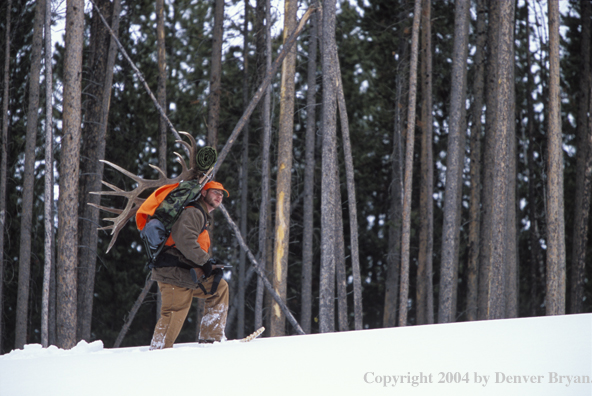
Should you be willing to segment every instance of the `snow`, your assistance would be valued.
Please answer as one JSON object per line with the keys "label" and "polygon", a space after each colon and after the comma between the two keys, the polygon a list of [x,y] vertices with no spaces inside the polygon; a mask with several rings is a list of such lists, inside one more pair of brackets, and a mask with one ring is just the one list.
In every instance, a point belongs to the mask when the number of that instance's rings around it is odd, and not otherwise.
{"label": "snow", "polygon": [[83,341],[71,350],[63,350],[53,346],[45,349],[38,345],[29,345],[0,357],[0,396],[51,395],[69,396],[73,395],[192,394],[261,395],[383,395],[391,394],[414,395],[592,395],[592,314],[575,315],[485,321],[270,338],[260,338],[248,343],[229,341],[208,345],[188,343],[167,350],[149,351],[147,346],[115,349],[104,348],[102,341],[87,343]]}

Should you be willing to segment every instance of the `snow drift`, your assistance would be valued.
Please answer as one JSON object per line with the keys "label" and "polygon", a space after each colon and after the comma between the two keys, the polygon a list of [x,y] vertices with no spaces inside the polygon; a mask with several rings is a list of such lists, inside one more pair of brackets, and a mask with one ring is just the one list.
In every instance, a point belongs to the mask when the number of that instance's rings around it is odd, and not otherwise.
{"label": "snow drift", "polygon": [[0,357],[0,396],[47,395],[127,395],[141,394],[308,395],[351,395],[386,394],[423,395],[592,395],[592,314],[575,315],[458,323],[259,339],[248,343],[229,341],[212,345],[180,344],[169,350],[149,351],[147,347],[108,349],[99,341],[91,343],[82,342],[70,350],[30,345]]}

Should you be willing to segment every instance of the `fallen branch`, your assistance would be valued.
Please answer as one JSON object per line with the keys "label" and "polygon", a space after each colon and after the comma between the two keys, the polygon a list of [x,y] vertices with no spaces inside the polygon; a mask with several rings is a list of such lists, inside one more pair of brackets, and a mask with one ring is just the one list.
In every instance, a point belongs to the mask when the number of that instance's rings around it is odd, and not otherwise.
{"label": "fallen branch", "polygon": [[301,327],[288,308],[285,303],[277,293],[265,275],[265,271],[261,267],[252,253],[242,238],[239,228],[231,218],[224,206],[221,204],[219,207],[234,231],[238,242],[241,247],[246,253],[252,264],[251,267],[263,281],[265,287],[273,298],[278,304],[290,323],[299,335],[303,335],[306,334]]}
{"label": "fallen branch", "polygon": [[123,340],[136,314],[148,293],[153,282],[151,279],[147,279],[144,287],[133,306],[114,344],[113,348],[118,348]]}

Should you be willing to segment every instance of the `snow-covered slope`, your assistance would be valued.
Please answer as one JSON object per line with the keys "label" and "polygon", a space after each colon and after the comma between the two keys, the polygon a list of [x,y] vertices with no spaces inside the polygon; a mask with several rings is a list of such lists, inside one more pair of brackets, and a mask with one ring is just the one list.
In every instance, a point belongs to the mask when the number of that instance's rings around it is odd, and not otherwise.
{"label": "snow-covered slope", "polygon": [[562,316],[461,323],[261,339],[246,343],[232,341],[211,345],[181,344],[170,350],[150,351],[145,347],[105,349],[100,341],[87,344],[83,342],[68,352],[54,347],[43,349],[36,344],[0,357],[0,396],[43,395],[99,395],[103,396],[211,394],[234,395],[353,395],[385,394],[414,395],[592,395],[592,314]]}

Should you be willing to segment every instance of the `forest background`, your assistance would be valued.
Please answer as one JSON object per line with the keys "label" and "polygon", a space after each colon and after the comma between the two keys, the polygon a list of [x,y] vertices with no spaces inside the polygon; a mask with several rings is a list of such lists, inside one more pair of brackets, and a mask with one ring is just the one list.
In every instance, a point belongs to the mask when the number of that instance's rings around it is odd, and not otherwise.
{"label": "forest background", "polygon": [[[323,13],[313,12],[283,68],[273,75],[269,98],[260,102],[215,176],[232,194],[223,203],[240,228],[243,238],[306,333],[592,311],[588,230],[591,191],[590,52],[591,2],[585,1],[560,2],[541,1],[362,0],[323,2]],[[113,59],[112,84],[107,83],[110,38],[90,3],[51,1],[51,23],[63,24],[67,13],[77,14],[80,43],[64,40],[42,52],[44,1],[10,0],[0,7],[2,79],[2,256],[0,262],[0,354],[42,340],[46,322],[48,343],[70,348],[80,338],[114,344],[144,286],[151,287],[119,346],[148,345],[157,318],[158,294],[155,285],[147,284],[146,256],[133,220],[124,227],[111,251],[105,253],[112,236],[104,230],[91,237],[100,222],[98,211],[88,205],[93,183],[101,179],[127,190],[134,188],[132,180],[97,161],[103,158],[149,180],[159,176],[148,164],[158,165],[171,176],[181,172],[172,151],[184,154],[121,51]],[[100,8],[115,29],[122,44],[178,130],[189,131],[200,143],[223,148],[269,68],[269,57],[276,59],[285,38],[267,29],[281,16],[288,34],[312,3],[298,2],[234,1],[95,1]],[[217,210],[212,235],[214,255],[235,267],[228,275],[233,303],[226,336],[241,337],[263,322],[272,336],[298,332],[281,317],[276,323],[272,299],[254,277],[245,281],[249,262],[225,217]],[[67,118],[72,66],[80,72],[78,121]],[[196,301],[178,342],[195,341],[201,305]],[[45,185],[48,129],[55,132],[53,184]],[[44,266],[54,266],[47,284],[48,318],[43,317]],[[109,85],[108,122],[101,124],[102,96]],[[47,125],[46,92],[52,95],[52,122]],[[116,197],[100,203],[122,209],[126,202]],[[71,125],[77,126],[80,142],[69,142]],[[63,227],[71,214],[79,225]],[[52,69],[41,58],[41,53],[52,57]],[[283,246],[288,253],[280,264],[277,257]],[[264,206],[270,210],[266,220],[260,221]],[[46,237],[45,218],[54,230]],[[45,201],[55,212],[47,217]],[[102,136],[97,125],[107,125]]]}

